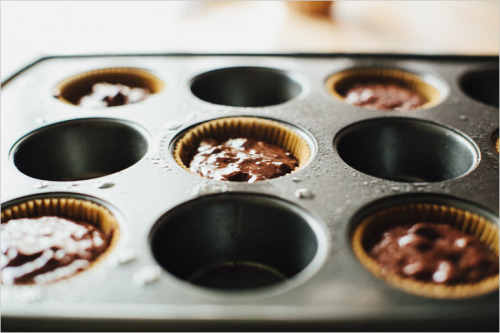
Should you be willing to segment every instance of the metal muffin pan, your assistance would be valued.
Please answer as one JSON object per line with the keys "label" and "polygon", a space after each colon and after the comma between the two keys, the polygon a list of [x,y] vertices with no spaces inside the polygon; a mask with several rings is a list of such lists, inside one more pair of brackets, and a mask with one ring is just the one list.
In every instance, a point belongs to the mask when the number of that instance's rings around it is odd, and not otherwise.
{"label": "metal muffin pan", "polygon": [[[5,330],[283,330],[498,330],[499,292],[460,300],[441,300],[413,295],[388,285],[363,268],[351,251],[350,236],[357,216],[380,201],[427,200],[455,205],[478,213],[498,224],[498,159],[494,138],[498,136],[498,57],[333,54],[241,55],[168,54],[164,55],[101,55],[50,57],[39,60],[2,83],[1,195],[3,207],[31,198],[71,196],[100,202],[117,216],[120,224],[120,240],[108,257],[90,269],[65,280],[42,286],[2,286],[2,323]],[[312,158],[301,170],[275,179],[253,183],[218,182],[190,174],[177,165],[172,155],[175,140],[190,127],[203,121],[230,116],[266,117],[293,126],[312,148]],[[360,67],[400,69],[415,73],[440,90],[441,101],[432,108],[408,111],[379,111],[348,105],[332,96],[325,85],[329,76],[340,71]],[[163,90],[136,104],[92,110],[65,103],[52,96],[55,85],[70,76],[97,69],[118,67],[144,69],[164,82]],[[230,257],[237,261],[243,253],[266,267],[244,267],[238,271],[243,281],[254,273],[265,280],[253,288],[233,289],[231,276],[189,273],[219,259]]]}

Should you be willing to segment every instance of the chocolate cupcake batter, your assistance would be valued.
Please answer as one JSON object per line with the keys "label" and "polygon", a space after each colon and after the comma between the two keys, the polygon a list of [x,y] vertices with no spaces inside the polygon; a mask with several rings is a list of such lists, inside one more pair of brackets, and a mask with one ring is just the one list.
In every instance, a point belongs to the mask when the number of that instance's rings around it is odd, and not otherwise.
{"label": "chocolate cupcake batter", "polygon": [[414,224],[398,226],[385,231],[378,238],[373,245],[368,247],[368,253],[382,266],[384,270],[421,281],[452,285],[460,283],[472,283],[497,274],[499,270],[498,259],[490,250],[475,237],[455,228],[450,225],[424,222]]}
{"label": "chocolate cupcake batter", "polygon": [[150,93],[147,89],[136,87],[131,87],[120,84],[112,84],[103,82],[101,83],[97,83],[93,85],[91,93],[82,97],[77,104],[81,106],[96,108],[117,106],[135,103],[144,100]]}
{"label": "chocolate cupcake batter", "polygon": [[190,170],[205,177],[217,180],[234,181],[239,181],[251,183],[262,180],[278,177],[288,173],[295,169],[299,164],[298,160],[282,148],[276,145],[250,138],[234,138],[221,143],[213,139],[206,139],[201,142],[197,152],[190,163]]}
{"label": "chocolate cupcake batter", "polygon": [[383,110],[411,110],[425,103],[426,101],[422,96],[415,92],[403,87],[396,82],[384,81],[385,82],[361,83],[356,83],[347,90],[344,97],[344,102],[351,104],[361,106],[372,109]]}
{"label": "chocolate cupcake batter", "polygon": [[89,266],[91,262],[106,250],[109,242],[98,229],[91,225],[51,216],[49,217],[15,219],[1,224],[1,247],[2,251],[1,262],[1,274],[2,284],[41,284],[56,281],[68,277]]}

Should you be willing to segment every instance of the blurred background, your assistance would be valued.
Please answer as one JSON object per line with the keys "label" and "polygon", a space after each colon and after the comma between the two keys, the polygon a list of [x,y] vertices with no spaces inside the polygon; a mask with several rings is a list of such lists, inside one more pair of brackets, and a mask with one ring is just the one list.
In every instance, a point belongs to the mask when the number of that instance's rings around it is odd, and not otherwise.
{"label": "blurred background", "polygon": [[70,54],[163,53],[174,52],[203,53],[334,53],[338,52],[357,53],[463,54],[468,55],[499,55],[499,1],[334,1],[324,1],[319,11],[310,10],[314,2],[284,1],[10,1],[1,0],[1,81],[42,56]]}

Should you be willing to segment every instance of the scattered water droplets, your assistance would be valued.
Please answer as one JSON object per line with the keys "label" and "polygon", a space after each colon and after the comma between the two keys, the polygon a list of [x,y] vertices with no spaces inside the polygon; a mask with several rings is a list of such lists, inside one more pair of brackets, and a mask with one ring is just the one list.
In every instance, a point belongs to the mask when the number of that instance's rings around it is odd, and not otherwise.
{"label": "scattered water droplets", "polygon": [[429,183],[412,183],[413,187],[416,188],[417,191],[423,191],[427,185]]}
{"label": "scattered water droplets", "polygon": [[312,199],[315,197],[315,193],[311,190],[306,188],[302,188],[295,191],[295,196],[300,199]]}
{"label": "scattered water droplets", "polygon": [[194,195],[202,195],[206,194],[215,193],[225,192],[228,190],[228,186],[224,183],[221,182],[220,184],[218,183],[204,183],[198,184],[193,188],[192,193]]}
{"label": "scattered water droplets", "polygon": [[172,170],[172,168],[163,158],[156,156],[154,157],[147,158],[147,160],[151,162],[154,165],[159,167],[164,171],[168,171]]}

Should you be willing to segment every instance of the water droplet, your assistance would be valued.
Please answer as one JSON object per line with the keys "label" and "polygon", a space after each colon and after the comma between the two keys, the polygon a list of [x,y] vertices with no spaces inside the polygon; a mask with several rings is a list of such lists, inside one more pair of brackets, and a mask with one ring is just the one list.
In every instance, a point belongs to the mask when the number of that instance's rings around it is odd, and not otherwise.
{"label": "water droplet", "polygon": [[364,180],[363,185],[368,185],[368,183],[369,182],[365,181]]}
{"label": "water droplet", "polygon": [[334,211],[338,214],[342,214],[344,210],[344,208],[343,207],[339,207]]}
{"label": "water droplet", "polygon": [[399,186],[394,186],[390,189],[394,192],[398,192],[400,190]]}
{"label": "water droplet", "polygon": [[125,264],[130,262],[136,259],[137,258],[137,254],[135,250],[127,247],[120,250],[117,255],[117,259],[119,264]]}
{"label": "water droplet", "polygon": [[107,189],[112,187],[116,185],[116,183],[114,181],[110,180],[106,181],[99,181],[96,186],[100,189]]}
{"label": "water droplet", "polygon": [[143,286],[144,285],[149,284],[159,279],[159,278],[161,274],[161,270],[159,266],[155,265],[149,265],[151,266],[147,266],[143,267],[133,275],[133,283],[139,286]]}
{"label": "water droplet", "polygon": [[301,179],[297,177],[292,177],[292,181],[295,182],[301,182]]}
{"label": "water droplet", "polygon": [[295,196],[300,199],[313,199],[315,196],[314,192],[312,190],[304,188],[303,188],[295,191]]}
{"label": "water droplet", "polygon": [[182,126],[182,123],[178,122],[167,122],[163,124],[162,127],[168,130],[176,130]]}
{"label": "water droplet", "polygon": [[465,115],[460,115],[459,118],[460,120],[465,121],[469,118]]}
{"label": "water droplet", "polygon": [[37,117],[39,118],[35,118],[37,119],[35,120],[38,125],[41,125],[47,122],[47,120],[46,119],[42,117]]}
{"label": "water droplet", "polygon": [[49,186],[49,183],[46,181],[38,181],[40,182],[36,182],[34,185],[35,188],[40,189],[45,188]]}

